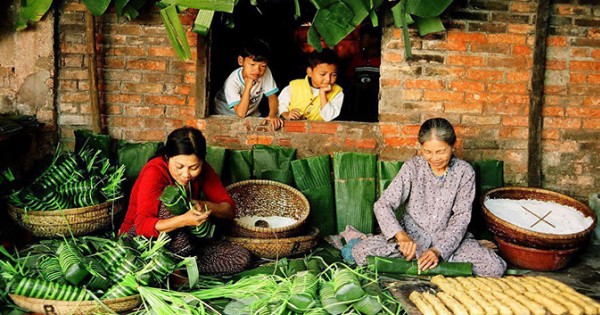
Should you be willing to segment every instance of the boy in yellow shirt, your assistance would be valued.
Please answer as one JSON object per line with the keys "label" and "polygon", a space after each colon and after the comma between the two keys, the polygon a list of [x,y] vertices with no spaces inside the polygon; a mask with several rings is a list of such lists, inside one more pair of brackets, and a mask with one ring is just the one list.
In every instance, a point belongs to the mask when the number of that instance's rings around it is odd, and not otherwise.
{"label": "boy in yellow shirt", "polygon": [[337,72],[339,59],[335,52],[330,49],[324,49],[320,52],[314,51],[309,56],[309,65],[306,70],[308,75],[303,79],[292,80],[289,85],[283,89],[279,96],[279,113],[281,117],[287,120],[298,120],[305,119],[315,121],[330,121],[339,116],[341,109],[344,95],[341,87],[335,84],[337,77]]}

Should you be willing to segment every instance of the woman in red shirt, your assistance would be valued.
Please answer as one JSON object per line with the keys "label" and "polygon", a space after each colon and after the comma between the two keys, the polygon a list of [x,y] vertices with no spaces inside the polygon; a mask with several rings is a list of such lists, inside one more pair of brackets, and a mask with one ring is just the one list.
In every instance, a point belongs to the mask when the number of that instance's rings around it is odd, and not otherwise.
{"label": "woman in red shirt", "polygon": [[[175,130],[169,134],[165,145],[142,169],[133,187],[125,220],[120,229],[119,234],[126,233],[130,236],[141,235],[148,237],[157,237],[162,232],[169,233],[172,239],[170,249],[180,256],[198,255],[199,272],[214,274],[236,273],[243,270],[250,264],[251,258],[250,253],[242,247],[234,244],[210,240],[196,245],[193,236],[183,227],[192,227],[201,225],[211,217],[220,220],[233,220],[235,212],[235,206],[216,173],[209,164],[205,162],[206,152],[206,140],[199,130],[191,127],[184,127]],[[189,188],[188,194],[192,197],[194,207],[184,214],[173,216],[158,199],[166,187],[176,183]],[[200,200],[202,191],[206,200]],[[200,211],[207,208],[206,212]]]}

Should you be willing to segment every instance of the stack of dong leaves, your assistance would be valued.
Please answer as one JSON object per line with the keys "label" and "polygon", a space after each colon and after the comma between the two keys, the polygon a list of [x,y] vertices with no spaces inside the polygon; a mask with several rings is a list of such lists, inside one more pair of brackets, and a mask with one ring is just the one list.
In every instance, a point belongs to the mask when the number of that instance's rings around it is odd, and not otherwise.
{"label": "stack of dong leaves", "polygon": [[[167,186],[159,198],[159,199],[165,206],[169,210],[172,215],[176,216],[181,215],[194,208],[190,193],[189,184],[187,188],[178,183],[174,185]],[[189,228],[189,231],[198,238],[203,239],[213,238],[215,230],[215,225],[208,220],[198,226]],[[204,212],[208,211],[206,205],[203,210]]]}

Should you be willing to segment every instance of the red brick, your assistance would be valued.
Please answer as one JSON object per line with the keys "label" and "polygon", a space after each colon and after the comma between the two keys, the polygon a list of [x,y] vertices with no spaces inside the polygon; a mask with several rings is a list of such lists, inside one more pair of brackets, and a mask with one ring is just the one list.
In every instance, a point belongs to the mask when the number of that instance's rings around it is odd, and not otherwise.
{"label": "red brick", "polygon": [[285,120],[284,123],[282,130],[285,132],[287,132],[306,133],[307,127],[306,122],[304,121],[289,121]]}
{"label": "red brick", "polygon": [[309,131],[310,133],[329,134],[333,134],[337,133],[338,129],[339,129],[340,125],[339,123],[335,123],[329,122],[323,123],[315,122],[311,122]]}
{"label": "red brick", "polygon": [[498,116],[481,116],[463,115],[462,119],[462,123],[466,125],[496,125],[500,123],[502,119]]}
{"label": "red brick", "polygon": [[86,54],[87,50],[87,49],[86,45],[80,44],[70,44],[62,43],[60,46],[60,52],[63,54]]}
{"label": "red brick", "polygon": [[69,103],[74,103],[89,102],[90,100],[90,94],[86,92],[71,92],[67,93],[62,93],[60,97],[60,102]]}
{"label": "red brick", "polygon": [[123,89],[121,89],[121,92],[128,93],[161,93],[163,90],[163,85],[161,84],[142,84],[128,83],[124,83],[123,85]]}
{"label": "red brick", "polygon": [[403,126],[400,130],[400,135],[405,136],[411,137],[412,136],[418,135],[419,129],[420,129],[420,125],[405,125],[407,126]]}
{"label": "red brick", "polygon": [[583,128],[586,129],[600,129],[600,119],[587,119],[583,121]]}
{"label": "red brick", "polygon": [[113,103],[132,103],[137,104],[141,103],[141,96],[136,94],[106,94],[106,102]]}
{"label": "red brick", "polygon": [[175,57],[177,55],[172,47],[148,47],[148,55],[151,56],[171,57]]}
{"label": "red brick", "polygon": [[535,5],[531,3],[517,2],[510,2],[509,7],[509,11],[512,12],[527,13],[531,13],[536,12],[536,7]]}
{"label": "red brick", "polygon": [[465,101],[470,102],[482,102],[480,101],[487,102],[500,103],[504,101],[505,100],[505,96],[504,94],[496,93],[492,93],[480,92],[478,93],[466,93],[465,96]]}
{"label": "red brick", "polygon": [[527,69],[531,67],[532,62],[530,58],[523,56],[514,56],[512,57],[488,57],[487,65],[491,67],[503,67],[514,68]]}
{"label": "red brick", "polygon": [[459,65],[476,66],[480,66],[484,64],[484,60],[483,57],[473,56],[455,55],[451,55],[446,58],[446,64],[451,65]]}
{"label": "red brick", "polygon": [[280,138],[278,142],[278,145],[286,147],[293,147],[292,140],[293,139],[287,138]]}
{"label": "red brick", "polygon": [[[125,111],[125,115],[128,116],[132,116],[141,117],[145,116],[152,117],[162,117],[165,112],[165,108],[161,106],[161,107],[139,106],[126,106],[124,107]],[[178,117],[176,116],[166,116],[169,117]]]}
{"label": "red brick", "polygon": [[82,3],[77,3],[69,2],[62,5],[61,9],[65,11],[66,12],[76,11],[81,12],[85,12],[87,11],[87,7]]}
{"label": "red brick", "polygon": [[526,43],[527,36],[526,35],[516,34],[489,34],[488,37],[488,42],[491,43],[506,43],[518,45],[525,45]]}
{"label": "red brick", "polygon": [[196,75],[195,73],[191,74],[189,73],[184,75],[184,83],[191,84],[195,84],[196,82]]}
{"label": "red brick", "polygon": [[79,80],[84,79],[88,79],[89,75],[88,70],[82,69],[71,69],[67,68],[65,69],[61,69],[59,77],[60,80],[70,79]]}
{"label": "red brick", "polygon": [[587,82],[591,84],[600,84],[600,74],[589,74],[587,78]]}
{"label": "red brick", "polygon": [[105,55],[110,56],[110,55],[121,56],[144,56],[145,52],[143,47],[137,47],[117,46],[113,46],[106,50]]}
{"label": "red brick", "polygon": [[404,61],[404,56],[403,54],[393,53],[384,53],[383,56],[383,60],[386,62],[399,63]]}
{"label": "red brick", "polygon": [[585,14],[589,13],[589,9],[584,6],[578,6],[571,4],[556,4],[554,7],[558,12],[561,15],[577,15],[585,13]]}
{"label": "red brick", "polygon": [[59,86],[61,91],[73,91],[77,90],[77,85],[78,81],[74,80],[60,80]]}
{"label": "red brick", "polygon": [[156,129],[165,128],[169,130],[172,130],[181,127],[183,127],[183,120],[177,119],[173,119],[162,117],[160,118],[142,118],[143,122],[143,125],[145,129]]}
{"label": "red brick", "polygon": [[570,73],[570,78],[569,82],[572,83],[585,83],[586,79],[586,75],[583,73],[572,73],[574,72]]}
{"label": "red brick", "polygon": [[526,34],[530,33],[534,31],[534,25],[522,24],[509,24],[508,27],[508,31],[509,33]]}
{"label": "red brick", "polygon": [[450,42],[470,42],[485,43],[486,41],[486,34],[482,33],[472,33],[456,31],[448,31],[447,36],[447,41]]}
{"label": "red brick", "polygon": [[166,70],[166,65],[167,65],[166,61],[159,61],[143,59],[131,59],[133,60],[128,60],[127,65],[127,69],[138,70],[155,70],[162,71]]}
{"label": "red brick", "polygon": [[121,23],[122,24],[111,24],[110,26],[111,30],[108,32],[112,33],[116,33],[122,35],[144,35],[144,32],[141,26],[142,25],[138,25]]}
{"label": "red brick", "polygon": [[544,88],[544,93],[547,95],[551,95],[556,94],[560,95],[561,94],[566,94],[567,92],[567,87],[563,85],[545,85]]}
{"label": "red brick", "polygon": [[532,51],[530,50],[532,49],[526,46],[520,45],[518,46],[513,46],[513,54],[516,55],[530,55]]}
{"label": "red brick", "polygon": [[398,136],[399,132],[399,126],[395,125],[387,124],[380,124],[380,130],[382,134],[384,137],[389,136]]}
{"label": "red brick", "polygon": [[125,61],[123,58],[107,57],[104,60],[103,67],[109,69],[124,69],[125,67]]}
{"label": "red brick", "polygon": [[402,89],[401,98],[403,100],[421,100],[422,98],[423,93],[422,90],[408,90],[404,89],[403,91]]}
{"label": "red brick", "polygon": [[528,95],[506,95],[506,103],[509,104],[518,104],[527,105],[530,103],[530,99]]}
{"label": "red brick", "polygon": [[123,107],[122,105],[106,104],[107,112],[108,115],[121,115],[123,111]]}
{"label": "red brick", "polygon": [[137,141],[164,141],[165,137],[165,130],[151,130],[145,129],[143,130],[123,130],[123,138],[125,139]]}
{"label": "red brick", "polygon": [[516,139],[527,139],[528,137],[529,132],[528,128],[520,127],[501,127],[499,131],[499,137],[503,139],[509,138]]}
{"label": "red brick", "polygon": [[543,116],[549,117],[550,116],[557,116],[559,117],[564,116],[564,107],[560,106],[544,106],[543,109],[542,114],[543,112]]}
{"label": "red brick", "polygon": [[464,93],[460,92],[440,91],[424,91],[423,100],[434,101],[463,101],[464,99]]}
{"label": "red brick", "polygon": [[548,46],[558,46],[560,47],[567,46],[567,37],[563,36],[549,36],[546,40],[547,47]]}
{"label": "red brick", "polygon": [[479,102],[446,102],[444,105],[444,112],[449,113],[481,113],[483,110],[483,103]]}
{"label": "red brick", "polygon": [[185,97],[177,96],[161,95],[163,96],[145,96],[145,101],[147,104],[166,105],[176,105],[181,106],[186,104],[186,99]]}
{"label": "red brick", "polygon": [[440,90],[444,89],[444,85],[443,81],[439,80],[433,80],[411,79],[407,79],[409,80],[405,80],[404,84],[405,88],[410,89],[421,89],[436,90]]}
{"label": "red brick", "polygon": [[479,70],[467,69],[466,75],[467,74],[467,79],[482,81],[498,81],[503,79],[504,77],[504,72],[502,71],[490,70]]}
{"label": "red brick", "polygon": [[595,118],[599,118],[600,116],[600,108],[586,107],[581,108],[573,107],[569,107],[571,108],[566,108],[566,116],[573,117],[578,117],[591,118],[591,117]]}
{"label": "red brick", "polygon": [[450,89],[456,91],[483,91],[486,85],[482,82],[474,81],[461,81],[455,80],[450,83]]}
{"label": "red brick", "polygon": [[415,137],[405,138],[407,137],[388,137],[390,138],[385,138],[384,141],[386,146],[397,147],[416,147],[418,143],[418,139]]}
{"label": "red brick", "polygon": [[502,125],[505,126],[528,126],[528,117],[522,116],[503,116],[502,119]]}
{"label": "red brick", "polygon": [[194,72],[194,74],[196,70],[196,66],[195,62],[176,61],[171,63],[170,72]]}
{"label": "red brick", "polygon": [[377,146],[377,141],[374,139],[359,139],[361,140],[346,139],[345,142],[345,146],[347,147],[365,149],[375,149]]}
{"label": "red brick", "polygon": [[551,70],[562,70],[566,69],[566,63],[565,61],[553,60],[547,60],[546,63],[546,69]]}
{"label": "red brick", "polygon": [[560,139],[560,131],[556,129],[546,129],[542,130],[542,139],[549,139],[556,140]]}
{"label": "red brick", "polygon": [[113,117],[108,117],[108,122],[109,126],[114,127],[139,128],[143,128],[143,119],[139,117],[135,117],[115,116],[111,116]]}
{"label": "red brick", "polygon": [[591,57],[595,59],[600,59],[600,49],[593,49],[591,53]]}
{"label": "red brick", "polygon": [[485,103],[483,111],[484,114],[497,115],[525,115],[526,108],[525,104],[495,103]]}
{"label": "red brick", "polygon": [[179,107],[167,106],[166,109],[165,116],[168,117],[194,117],[195,115],[195,108],[189,107]]}
{"label": "red brick", "polygon": [[530,78],[531,73],[527,71],[512,71],[507,73],[507,81],[510,82],[529,82],[531,78],[531,76]]}
{"label": "red brick", "polygon": [[544,123],[543,121],[544,128],[548,128],[571,129],[579,129],[581,126],[581,119],[577,118],[564,118],[548,117],[544,117]]}
{"label": "red brick", "polygon": [[401,82],[402,81],[398,78],[397,78],[383,77],[385,78],[381,78],[381,86],[384,87],[395,87],[400,86]]}
{"label": "red brick", "polygon": [[229,136],[223,135],[217,135],[213,137],[214,140],[216,145],[233,144],[240,144],[240,139],[236,137]]}
{"label": "red brick", "polygon": [[453,51],[466,51],[468,43],[463,41],[428,41],[423,43],[424,49],[432,50]]}
{"label": "red brick", "polygon": [[246,140],[246,144],[251,145],[261,144],[264,145],[271,145],[273,142],[273,138],[272,136],[258,135],[249,135]]}
{"label": "red brick", "polygon": [[596,71],[600,71],[600,61],[571,61],[569,64],[569,69],[572,70],[577,70]]}
{"label": "red brick", "polygon": [[480,135],[481,129],[480,127],[473,126],[469,126],[459,125],[455,127],[455,131],[457,135],[461,138],[470,137],[476,137]]}
{"label": "red brick", "polygon": [[494,92],[497,93],[505,93],[524,94],[528,92],[528,89],[527,84],[523,83],[496,83],[498,84],[489,83],[488,86],[488,91]]}
{"label": "red brick", "polygon": [[600,97],[598,96],[588,96],[584,98],[583,106],[600,106]]}
{"label": "red brick", "polygon": [[580,58],[584,58],[591,57],[591,53],[590,48],[575,47],[570,49],[570,55],[573,57]]}

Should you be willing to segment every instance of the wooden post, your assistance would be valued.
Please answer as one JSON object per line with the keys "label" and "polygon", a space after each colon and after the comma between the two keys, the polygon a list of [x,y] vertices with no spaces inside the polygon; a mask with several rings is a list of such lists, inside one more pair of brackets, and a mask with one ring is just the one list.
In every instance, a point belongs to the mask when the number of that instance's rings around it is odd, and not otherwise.
{"label": "wooden post", "polygon": [[95,42],[95,18],[88,9],[85,14],[85,15],[86,25],[86,31],[87,53],[88,62],[89,84],[89,88],[91,111],[91,119],[92,131],[96,133],[103,133],[102,120],[99,99],[97,65],[97,60]]}
{"label": "wooden post", "polygon": [[542,187],[542,165],[541,160],[542,152],[541,148],[543,124],[542,112],[543,108],[544,84],[545,72],[546,50],[546,43],[550,10],[550,0],[538,0],[536,24],[535,25],[535,45],[533,57],[533,64],[531,82],[532,89],[530,95],[529,118],[528,160],[528,186],[533,187]]}

